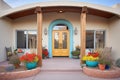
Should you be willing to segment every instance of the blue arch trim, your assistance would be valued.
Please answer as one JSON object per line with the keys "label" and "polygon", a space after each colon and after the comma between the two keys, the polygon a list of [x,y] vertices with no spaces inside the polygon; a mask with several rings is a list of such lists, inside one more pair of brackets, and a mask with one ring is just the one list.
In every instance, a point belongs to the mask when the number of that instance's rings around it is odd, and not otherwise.
{"label": "blue arch trim", "polygon": [[49,58],[52,58],[52,31],[54,26],[58,24],[64,24],[68,26],[70,34],[70,44],[69,42],[70,46],[69,58],[72,58],[72,54],[71,53],[73,49],[73,28],[72,24],[68,21],[63,19],[58,19],[56,20],[55,20],[52,22],[51,23],[49,26],[48,31],[48,48],[49,54]]}

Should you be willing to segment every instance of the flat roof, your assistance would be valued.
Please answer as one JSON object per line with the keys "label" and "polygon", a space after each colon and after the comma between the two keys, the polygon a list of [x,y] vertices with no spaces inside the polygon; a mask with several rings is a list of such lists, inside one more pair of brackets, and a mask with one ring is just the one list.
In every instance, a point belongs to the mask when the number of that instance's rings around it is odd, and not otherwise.
{"label": "flat roof", "polygon": [[107,18],[110,18],[116,15],[120,16],[120,10],[117,9],[119,8],[115,8],[104,6],[93,4],[82,2],[63,2],[65,3],[61,2],[42,2],[38,3],[30,4],[19,7],[9,9],[5,10],[0,13],[0,17],[2,17],[6,16],[12,19],[14,19],[25,16],[35,14],[35,11],[36,7],[39,7],[37,6],[41,7],[43,13],[52,12],[59,12],[61,10],[64,12],[74,12],[81,13],[81,8],[85,6],[88,8],[88,14],[99,16]]}

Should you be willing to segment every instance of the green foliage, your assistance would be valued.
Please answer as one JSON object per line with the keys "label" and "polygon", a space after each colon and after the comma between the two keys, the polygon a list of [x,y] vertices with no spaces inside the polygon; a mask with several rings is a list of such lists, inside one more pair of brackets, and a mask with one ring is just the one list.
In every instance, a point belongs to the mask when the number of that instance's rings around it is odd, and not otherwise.
{"label": "green foliage", "polygon": [[99,62],[101,64],[103,64],[111,66],[113,63],[113,61],[111,53],[111,48],[105,47],[107,48],[97,50],[100,52],[99,59],[98,63]]}
{"label": "green foliage", "polygon": [[116,63],[116,66],[120,68],[120,58],[118,59],[117,59],[115,63]]}
{"label": "green foliage", "polygon": [[75,56],[79,56],[80,55],[80,51],[72,51],[72,55]]}
{"label": "green foliage", "polygon": [[20,61],[18,56],[16,55],[12,55],[9,60],[9,63],[12,64],[20,64]]}

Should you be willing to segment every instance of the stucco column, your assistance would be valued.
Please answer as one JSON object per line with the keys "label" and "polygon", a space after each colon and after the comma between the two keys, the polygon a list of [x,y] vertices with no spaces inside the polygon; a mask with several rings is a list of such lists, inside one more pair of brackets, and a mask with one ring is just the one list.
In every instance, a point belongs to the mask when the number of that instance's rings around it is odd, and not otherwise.
{"label": "stucco column", "polygon": [[83,7],[82,9],[80,18],[81,22],[81,49],[80,54],[81,52],[81,59],[80,57],[81,63],[83,63],[82,58],[85,54],[86,50],[86,19],[87,7]]}
{"label": "stucco column", "polygon": [[35,11],[36,14],[37,12],[37,54],[40,54],[41,55],[41,59],[38,64],[40,66],[42,66],[42,11],[40,7],[37,7]]}

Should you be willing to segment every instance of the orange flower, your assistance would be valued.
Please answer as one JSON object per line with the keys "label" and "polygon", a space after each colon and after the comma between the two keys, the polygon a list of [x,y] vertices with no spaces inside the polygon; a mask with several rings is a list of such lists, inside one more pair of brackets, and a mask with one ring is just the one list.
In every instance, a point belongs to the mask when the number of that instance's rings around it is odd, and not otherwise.
{"label": "orange flower", "polygon": [[20,61],[25,62],[36,62],[40,60],[41,58],[42,57],[38,54],[32,53],[33,54],[27,53],[26,54],[20,57]]}

